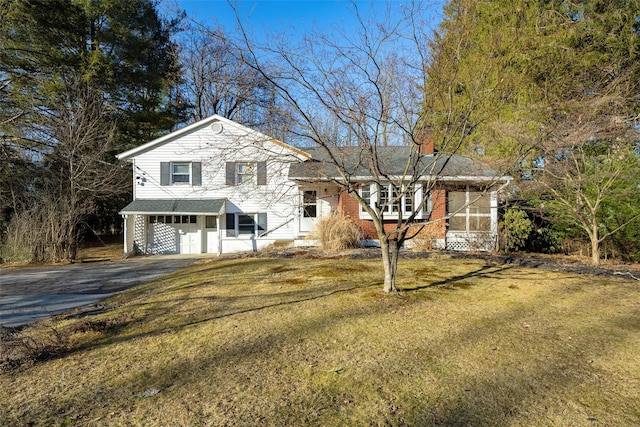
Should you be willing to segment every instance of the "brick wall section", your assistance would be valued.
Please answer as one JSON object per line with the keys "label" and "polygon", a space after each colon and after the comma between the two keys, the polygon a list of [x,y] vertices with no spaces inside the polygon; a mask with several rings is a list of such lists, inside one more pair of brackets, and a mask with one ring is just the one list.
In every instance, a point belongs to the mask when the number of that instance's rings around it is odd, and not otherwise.
{"label": "brick wall section", "polygon": [[430,129],[423,129],[418,136],[419,151],[424,154],[433,154],[435,151],[435,143],[433,133]]}
{"label": "brick wall section", "polygon": [[[338,211],[344,214],[350,216],[363,231],[364,239],[379,239],[373,221],[359,218],[359,205],[356,199],[351,196],[345,191],[339,195]],[[446,216],[446,190],[440,186],[433,189],[431,193],[433,206],[432,218],[441,218]],[[419,237],[428,238],[444,238],[446,231],[446,221],[441,221],[427,225],[421,232]],[[385,221],[385,231],[393,230],[397,224],[395,220]]]}

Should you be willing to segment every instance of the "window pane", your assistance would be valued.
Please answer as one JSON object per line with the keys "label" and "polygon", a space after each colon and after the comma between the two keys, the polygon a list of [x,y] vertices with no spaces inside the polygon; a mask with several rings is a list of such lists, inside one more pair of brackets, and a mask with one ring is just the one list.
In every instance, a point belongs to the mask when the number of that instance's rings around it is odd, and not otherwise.
{"label": "window pane", "polygon": [[174,216],[173,222],[176,224],[179,224],[181,222],[180,219],[182,217],[178,216]]}
{"label": "window pane", "polygon": [[149,217],[149,222],[152,223],[156,223],[156,217],[157,216],[153,215]]}
{"label": "window pane", "polygon": [[197,216],[193,215],[192,214],[189,218],[189,223],[194,224],[198,223],[197,222]]}
{"label": "window pane", "polygon": [[388,195],[388,186],[386,185],[380,185],[378,188],[378,196],[379,202],[381,209],[387,203]]}
{"label": "window pane", "polygon": [[254,234],[255,230],[255,223],[253,215],[238,215],[238,228],[239,234],[244,235],[249,235]]}
{"label": "window pane", "polygon": [[465,192],[452,192],[454,191],[448,193],[448,213],[460,212],[464,212],[464,207],[466,203]]}
{"label": "window pane", "polygon": [[303,196],[303,217],[314,218],[316,217],[316,202],[317,200],[316,191],[304,191]]}
{"label": "window pane", "polygon": [[189,165],[187,164],[173,164],[173,173],[176,174],[189,174]]}
{"label": "window pane", "polygon": [[249,163],[237,163],[238,173],[243,174],[248,173],[251,171],[252,167],[253,166]]}
{"label": "window pane", "polygon": [[470,231],[483,231],[490,232],[491,221],[490,217],[484,216],[471,216],[469,219],[470,226],[469,224]]}
{"label": "window pane", "polygon": [[454,216],[449,219],[449,229],[453,231],[466,231],[466,216],[462,216],[458,215],[459,216]]}
{"label": "window pane", "polygon": [[165,216],[161,216],[163,215],[157,217],[157,222],[160,223],[164,223],[165,221]]}
{"label": "window pane", "polygon": [[371,206],[371,187],[369,184],[365,184],[362,188],[361,191],[361,195],[367,205]]}
{"label": "window pane", "polygon": [[308,206],[304,206],[303,215],[304,217],[311,218],[316,218],[317,213],[316,206],[314,205],[306,205]]}
{"label": "window pane", "polygon": [[171,224],[172,222],[173,217],[169,215],[165,217],[165,220],[167,224]]}
{"label": "window pane", "polygon": [[469,200],[472,201],[470,208],[470,213],[475,214],[490,214],[490,205],[491,201],[489,195],[482,196],[482,193],[478,192],[469,192]]}
{"label": "window pane", "polygon": [[173,163],[172,166],[172,183],[190,183],[190,168],[189,163]]}
{"label": "window pane", "polygon": [[255,164],[250,162],[246,162],[242,163],[236,163],[237,181],[238,184],[244,183],[252,181],[255,175],[256,171]]}
{"label": "window pane", "polygon": [[316,202],[316,191],[304,191],[303,198],[304,203],[306,204],[310,203],[311,204],[315,204]]}
{"label": "window pane", "polygon": [[397,198],[398,198],[398,194],[397,190],[395,186],[391,185],[390,188],[391,188],[390,195],[390,202],[392,202],[391,208],[391,212],[395,213],[399,212],[399,204]]}
{"label": "window pane", "polygon": [[189,175],[173,175],[173,182],[176,183],[189,183]]}
{"label": "window pane", "polygon": [[410,213],[413,211],[414,207],[415,192],[413,188],[406,190],[409,192],[405,193],[404,199],[405,211],[405,212]]}
{"label": "window pane", "polygon": [[181,217],[181,223],[185,224],[189,222],[188,220],[188,216],[185,215]]}
{"label": "window pane", "polygon": [[210,229],[217,229],[217,217],[215,216],[206,216],[205,219],[205,228]]}

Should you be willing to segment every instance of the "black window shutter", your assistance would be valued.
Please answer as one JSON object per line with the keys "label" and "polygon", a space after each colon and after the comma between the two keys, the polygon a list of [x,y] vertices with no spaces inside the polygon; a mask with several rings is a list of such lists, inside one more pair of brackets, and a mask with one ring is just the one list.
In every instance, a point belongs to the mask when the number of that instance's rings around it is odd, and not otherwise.
{"label": "black window shutter", "polygon": [[226,216],[226,236],[229,237],[237,237],[235,226],[235,214],[231,213],[227,213]]}
{"label": "black window shutter", "polygon": [[201,172],[201,162],[192,162],[192,185],[195,186],[200,186],[202,185]]}
{"label": "black window shutter", "polygon": [[265,233],[267,232],[267,213],[258,213],[258,227],[257,236],[261,236]]}
{"label": "black window shutter", "polygon": [[267,183],[267,171],[266,162],[258,162],[257,165],[257,185],[266,185]]}
{"label": "black window shutter", "polygon": [[231,186],[237,185],[236,184],[236,163],[234,162],[227,162],[226,165],[226,185]]}
{"label": "black window shutter", "polygon": [[160,165],[160,171],[161,175],[160,178],[160,182],[161,186],[166,186],[170,185],[170,162],[161,162]]}

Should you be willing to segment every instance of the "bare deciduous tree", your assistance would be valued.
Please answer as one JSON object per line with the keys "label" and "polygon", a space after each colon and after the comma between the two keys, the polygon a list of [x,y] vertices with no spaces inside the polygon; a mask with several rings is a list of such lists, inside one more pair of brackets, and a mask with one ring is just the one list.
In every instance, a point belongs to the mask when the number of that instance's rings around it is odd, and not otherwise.
{"label": "bare deciduous tree", "polygon": [[632,193],[640,191],[640,161],[637,151],[638,132],[631,124],[635,117],[622,114],[629,102],[635,95],[633,82],[628,81],[634,74],[630,72],[603,83],[563,104],[563,111],[554,127],[540,146],[540,153],[545,162],[537,181],[554,197],[544,202],[546,206],[559,219],[578,226],[588,236],[591,246],[591,260],[594,265],[600,264],[600,244],[607,238],[630,224],[640,222],[640,209],[628,210],[631,214],[614,226],[608,226],[602,215],[603,204],[616,199],[622,211],[625,200],[629,200]]}
{"label": "bare deciduous tree", "polygon": [[[493,88],[484,86],[482,76],[478,76],[478,83],[470,102],[459,107],[450,102],[449,120],[445,129],[437,134],[439,151],[429,155],[423,153],[425,119],[430,113],[423,86],[431,64],[430,26],[420,4],[410,4],[394,14],[389,9],[384,16],[375,16],[373,11],[362,12],[356,2],[351,2],[351,8],[357,21],[357,28],[335,28],[306,34],[298,46],[291,45],[294,38],[284,34],[272,38],[270,45],[259,45],[249,38],[238,15],[238,22],[243,35],[238,51],[243,53],[243,60],[272,85],[293,112],[291,129],[292,139],[322,151],[323,162],[318,165],[317,172],[355,199],[372,220],[380,242],[384,272],[384,292],[395,292],[399,249],[406,241],[417,235],[430,220],[428,201],[428,194],[436,187],[438,178],[481,115],[475,114],[483,99]],[[386,194],[376,203],[360,191],[364,176],[367,183]],[[394,163],[402,167],[389,169],[389,146],[405,148],[402,159],[395,158]],[[392,217],[393,206],[402,205],[411,207]],[[437,100],[445,101],[452,91],[438,94]],[[487,182],[486,189],[496,182]],[[416,193],[423,196],[415,201]],[[409,205],[402,200],[412,200]]]}
{"label": "bare deciduous tree", "polygon": [[278,102],[275,90],[269,81],[257,71],[242,61],[240,52],[228,39],[221,28],[211,28],[193,22],[187,29],[179,44],[179,55],[182,66],[182,97],[192,104],[191,112],[195,121],[217,114],[252,128],[258,129],[283,140],[282,129],[284,125],[282,106]]}
{"label": "bare deciduous tree", "polygon": [[37,132],[39,141],[50,141],[49,147],[40,146],[35,164],[39,164],[38,179],[29,181],[28,193],[22,193],[23,202],[15,205],[16,210],[9,228],[9,235],[5,246],[13,245],[12,252],[24,251],[31,262],[56,261],[75,258],[80,227],[87,215],[95,210],[93,204],[98,200],[120,192],[126,181],[126,174],[109,162],[114,126],[103,119],[111,113],[105,100],[96,96],[81,80],[67,84],[67,90],[52,104],[58,107],[42,111],[33,118],[34,125],[20,135],[24,141]]}

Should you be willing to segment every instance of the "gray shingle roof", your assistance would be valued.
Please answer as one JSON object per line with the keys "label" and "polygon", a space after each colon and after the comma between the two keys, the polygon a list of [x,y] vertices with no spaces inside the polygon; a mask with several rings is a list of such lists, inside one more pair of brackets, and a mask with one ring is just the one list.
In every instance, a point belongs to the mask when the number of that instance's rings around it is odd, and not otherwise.
{"label": "gray shingle roof", "polygon": [[191,214],[214,215],[218,215],[223,213],[226,199],[206,199],[196,200],[174,199],[139,199],[132,202],[121,210],[120,214]]}
{"label": "gray shingle roof", "polygon": [[[425,177],[429,175],[451,180],[462,177],[481,178],[500,178],[501,174],[480,161],[467,156],[457,155],[431,154],[421,156],[411,169],[407,171],[409,175],[419,174]],[[312,159],[304,162],[290,165],[289,178],[302,180],[307,179],[324,179],[340,176],[336,165],[331,160],[326,150],[319,148],[302,148],[311,155]],[[372,155],[367,151],[359,147],[343,147],[335,151],[335,156],[352,177],[364,178],[371,177],[371,172],[367,166],[371,161]],[[380,168],[383,174],[394,176],[404,176],[407,166],[411,148],[404,146],[393,146],[391,147],[378,147],[377,150]]]}

